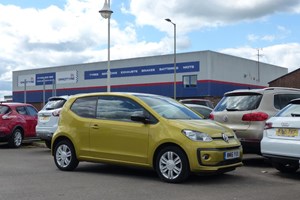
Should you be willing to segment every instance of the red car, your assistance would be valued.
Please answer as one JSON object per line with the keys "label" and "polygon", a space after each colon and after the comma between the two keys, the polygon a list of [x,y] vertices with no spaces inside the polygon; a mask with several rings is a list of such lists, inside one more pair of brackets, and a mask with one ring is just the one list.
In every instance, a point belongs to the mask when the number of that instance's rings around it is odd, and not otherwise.
{"label": "red car", "polygon": [[0,103],[0,142],[8,142],[10,147],[17,148],[21,146],[23,139],[36,138],[36,133],[35,129],[37,122],[37,109],[30,104],[18,103]]}

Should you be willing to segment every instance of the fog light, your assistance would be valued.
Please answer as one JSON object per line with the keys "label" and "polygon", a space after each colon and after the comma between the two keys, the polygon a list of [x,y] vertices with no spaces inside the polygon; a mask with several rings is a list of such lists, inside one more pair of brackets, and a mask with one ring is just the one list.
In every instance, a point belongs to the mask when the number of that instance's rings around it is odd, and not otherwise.
{"label": "fog light", "polygon": [[204,154],[202,157],[203,160],[207,160],[211,157],[207,154]]}

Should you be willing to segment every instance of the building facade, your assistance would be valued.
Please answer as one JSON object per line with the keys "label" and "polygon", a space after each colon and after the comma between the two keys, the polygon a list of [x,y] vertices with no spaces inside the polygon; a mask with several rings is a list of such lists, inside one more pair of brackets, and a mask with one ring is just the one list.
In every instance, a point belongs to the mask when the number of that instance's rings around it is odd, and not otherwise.
{"label": "building facade", "polygon": [[[235,89],[256,88],[268,87],[268,82],[287,73],[287,68],[285,68],[242,58],[219,53],[211,51],[199,51],[197,52],[183,53],[177,54],[176,73],[176,95],[178,99],[184,98],[205,97],[222,97],[224,93]],[[81,93],[98,92],[105,92],[107,88],[107,62],[96,62],[94,63],[78,64],[19,71],[13,71],[13,101],[32,103],[32,104],[44,102],[51,96],[70,95]],[[138,92],[158,94],[173,97],[174,93],[174,71],[173,54],[167,55],[136,58],[111,61],[111,76],[110,80],[112,92]]]}
{"label": "building facade", "polygon": [[300,68],[289,73],[279,77],[274,80],[270,81],[269,84],[270,87],[282,87],[299,88],[300,90]]}

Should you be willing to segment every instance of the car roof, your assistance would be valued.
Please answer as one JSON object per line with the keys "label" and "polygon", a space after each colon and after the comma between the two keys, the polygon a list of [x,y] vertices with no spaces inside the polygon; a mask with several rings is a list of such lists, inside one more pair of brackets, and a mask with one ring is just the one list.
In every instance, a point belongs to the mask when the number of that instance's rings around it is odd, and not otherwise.
{"label": "car roof", "polygon": [[16,102],[0,102],[0,105],[5,105],[13,107],[18,106],[33,106],[31,104]]}
{"label": "car roof", "polygon": [[300,104],[300,98],[296,98],[298,99],[294,99],[290,101],[290,104]]}
{"label": "car roof", "polygon": [[238,93],[250,93],[248,92],[255,93],[263,93],[267,91],[291,91],[300,92],[300,89],[295,88],[281,87],[265,87],[267,88],[255,89],[239,89],[231,91],[225,93],[225,95],[228,95]]}
{"label": "car roof", "polygon": [[184,101],[211,101],[207,99],[195,98],[191,98],[189,99],[181,99],[178,101],[182,102],[181,101],[183,102]]}
{"label": "car roof", "polygon": [[62,95],[64,96],[54,96],[49,98],[48,101],[52,100],[65,99],[66,100],[71,96],[67,95]]}
{"label": "car roof", "polygon": [[73,95],[71,96],[73,97],[77,97],[75,98],[82,97],[91,96],[104,95],[108,95],[125,96],[144,96],[157,97],[166,98],[170,98],[170,97],[154,94],[146,93],[142,93],[126,92],[96,92],[94,93],[84,93]]}
{"label": "car roof", "polygon": [[195,104],[183,104],[189,107],[193,107],[204,108],[211,110],[213,110],[213,109],[207,106]]}

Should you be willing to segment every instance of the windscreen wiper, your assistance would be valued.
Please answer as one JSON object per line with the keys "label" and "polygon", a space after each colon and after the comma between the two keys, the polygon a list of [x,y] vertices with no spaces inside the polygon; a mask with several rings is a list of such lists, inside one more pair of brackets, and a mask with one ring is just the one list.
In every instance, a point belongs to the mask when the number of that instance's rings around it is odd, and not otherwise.
{"label": "windscreen wiper", "polygon": [[239,109],[233,108],[226,108],[227,111],[241,111]]}
{"label": "windscreen wiper", "polygon": [[298,113],[291,113],[291,116],[294,117],[300,117],[300,114]]}

